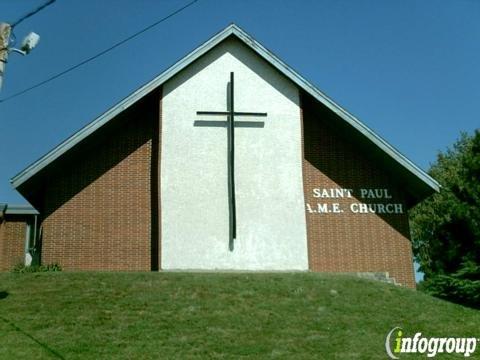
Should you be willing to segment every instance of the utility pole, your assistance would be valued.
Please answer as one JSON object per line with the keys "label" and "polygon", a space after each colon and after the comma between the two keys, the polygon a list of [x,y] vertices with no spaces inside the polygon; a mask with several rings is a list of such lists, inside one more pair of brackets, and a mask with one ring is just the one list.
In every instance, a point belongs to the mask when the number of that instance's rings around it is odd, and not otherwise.
{"label": "utility pole", "polygon": [[40,37],[37,33],[31,32],[23,39],[20,49],[10,47],[10,37],[12,29],[12,25],[5,23],[0,23],[0,90],[1,90],[4,78],[5,69],[9,53],[14,52],[24,56],[28,54],[35,48],[39,41]]}
{"label": "utility pole", "polygon": [[2,87],[5,70],[6,65],[8,57],[9,49],[9,45],[11,29],[10,25],[6,23],[0,23],[0,91]]}

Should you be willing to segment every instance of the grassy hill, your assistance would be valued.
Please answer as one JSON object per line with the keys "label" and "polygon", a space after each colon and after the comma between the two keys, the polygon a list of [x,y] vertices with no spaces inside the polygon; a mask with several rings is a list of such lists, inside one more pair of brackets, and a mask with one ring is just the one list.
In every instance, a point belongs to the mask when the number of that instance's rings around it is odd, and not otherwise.
{"label": "grassy hill", "polygon": [[[52,273],[18,274],[0,273],[0,359],[122,359],[250,358],[321,359],[386,359],[384,341],[389,330],[396,326],[402,327],[405,333],[421,332],[426,336],[480,336],[480,312],[436,299],[414,291],[385,284],[351,277],[309,273],[221,273]],[[480,356],[480,349],[473,355]]]}

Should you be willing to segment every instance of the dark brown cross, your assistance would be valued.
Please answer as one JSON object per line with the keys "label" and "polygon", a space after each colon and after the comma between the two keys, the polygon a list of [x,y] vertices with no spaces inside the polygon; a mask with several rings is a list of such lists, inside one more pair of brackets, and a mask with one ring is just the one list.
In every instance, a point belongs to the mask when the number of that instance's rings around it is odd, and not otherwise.
{"label": "dark brown cross", "polygon": [[227,111],[197,111],[197,115],[220,115],[227,116],[227,122],[211,121],[206,121],[198,120],[194,122],[194,126],[227,126],[228,154],[228,181],[229,215],[229,247],[230,251],[233,251],[234,245],[234,239],[236,239],[236,209],[235,192],[234,169],[234,127],[255,127],[260,128],[264,126],[264,122],[240,121],[235,121],[235,116],[248,116],[263,117],[267,116],[267,113],[251,112],[235,112],[234,105],[234,73],[230,72],[230,82],[228,87],[227,104]]}

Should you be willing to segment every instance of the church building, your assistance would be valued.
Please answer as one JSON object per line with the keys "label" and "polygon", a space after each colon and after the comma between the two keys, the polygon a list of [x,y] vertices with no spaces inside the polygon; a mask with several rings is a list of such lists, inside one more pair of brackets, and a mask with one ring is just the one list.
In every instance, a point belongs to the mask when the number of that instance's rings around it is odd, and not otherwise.
{"label": "church building", "polygon": [[33,252],[43,264],[58,263],[66,270],[157,271],[162,270],[199,270],[296,271],[386,273],[399,284],[413,288],[415,284],[407,211],[413,206],[439,189],[438,183],[355,117],[342,108],[236,25],[230,25],[194,50],[161,74],[97,118],[10,180],[14,187],[34,207],[22,218],[26,227],[15,235],[8,231],[13,214],[0,217],[0,252],[17,235],[22,251]]}

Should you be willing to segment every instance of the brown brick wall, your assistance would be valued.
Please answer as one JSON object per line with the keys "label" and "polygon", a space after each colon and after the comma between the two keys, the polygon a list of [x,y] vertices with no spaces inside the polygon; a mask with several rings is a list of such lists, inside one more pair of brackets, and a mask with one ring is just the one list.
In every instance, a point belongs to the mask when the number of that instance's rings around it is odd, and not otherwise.
{"label": "brown brick wall", "polygon": [[8,216],[4,219],[0,219],[0,271],[10,271],[16,264],[24,262],[24,254],[26,231],[26,219],[18,216]]}
{"label": "brown brick wall", "polygon": [[124,112],[71,151],[68,156],[55,164],[56,168],[44,186],[43,208],[42,264],[57,262],[66,270],[128,270],[148,271],[155,267],[152,261],[158,261],[158,256],[152,256],[157,247],[152,247],[152,217],[155,205],[151,190],[153,173],[157,167],[152,166],[152,145],[159,137],[154,133],[158,127],[158,93],[155,92]]}
{"label": "brown brick wall", "polygon": [[[304,97],[302,107],[304,155],[303,166],[305,201],[314,207],[318,203],[339,203],[343,213],[306,213],[310,269],[314,271],[337,272],[386,272],[400,284],[414,288],[415,286],[408,222],[404,199],[393,178],[361,148],[357,147],[357,140],[349,137],[349,133],[336,127],[335,122],[329,111],[323,111],[313,107],[311,102]],[[364,202],[385,203],[385,200],[368,200],[360,198],[358,194],[360,188],[388,188],[392,197],[388,202],[403,203],[404,214],[356,214],[351,212],[349,207],[352,203]],[[313,197],[313,188],[343,188],[354,189],[354,198],[321,199]]]}

